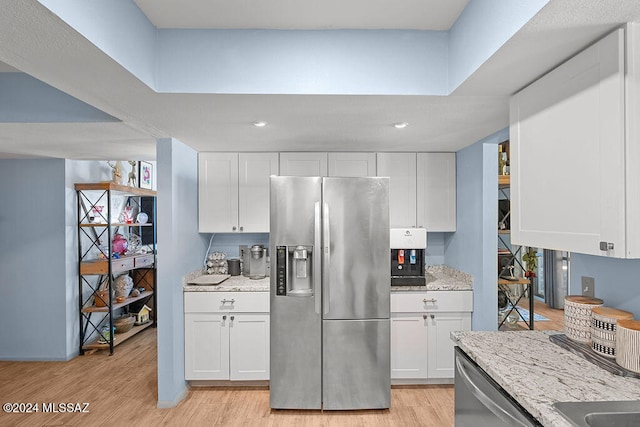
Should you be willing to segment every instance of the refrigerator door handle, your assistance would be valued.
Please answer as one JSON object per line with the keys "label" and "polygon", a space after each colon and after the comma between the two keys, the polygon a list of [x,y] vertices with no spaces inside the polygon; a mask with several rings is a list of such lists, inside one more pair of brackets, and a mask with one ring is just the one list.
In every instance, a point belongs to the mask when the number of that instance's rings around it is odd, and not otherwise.
{"label": "refrigerator door handle", "polygon": [[322,291],[323,295],[322,297],[324,309],[324,314],[328,314],[330,310],[329,307],[329,286],[330,258],[330,233],[329,208],[327,204],[323,202],[323,211],[322,215],[323,229],[323,266],[322,285],[323,283]]}
{"label": "refrigerator door handle", "polygon": [[322,249],[321,242],[321,219],[320,202],[315,202],[314,233],[313,266],[313,282],[315,305],[315,312],[320,315],[321,307],[321,297],[320,293],[321,275],[321,253]]}

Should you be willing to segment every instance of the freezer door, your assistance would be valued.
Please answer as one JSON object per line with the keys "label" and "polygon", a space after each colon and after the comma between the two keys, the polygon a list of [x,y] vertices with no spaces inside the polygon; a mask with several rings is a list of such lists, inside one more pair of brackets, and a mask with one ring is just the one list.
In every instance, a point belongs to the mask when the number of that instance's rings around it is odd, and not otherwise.
{"label": "freezer door", "polygon": [[[276,246],[293,246],[302,245],[317,248],[313,252],[318,254],[318,260],[315,265],[319,264],[320,242],[320,222],[321,178],[291,177],[271,177],[271,197],[270,250],[272,269],[270,288],[270,325],[271,329],[270,354],[270,408],[293,409],[321,409],[321,341],[320,286],[315,287],[319,291],[309,296],[277,295],[277,255]],[[320,269],[316,268],[312,280],[320,281]]]}
{"label": "freezer door", "polygon": [[389,178],[323,178],[323,319],[368,319],[389,317],[390,295],[389,198]]}
{"label": "freezer door", "polygon": [[390,347],[389,338],[390,330],[389,319],[383,320],[323,320],[323,408],[327,410],[381,409],[390,407]]}

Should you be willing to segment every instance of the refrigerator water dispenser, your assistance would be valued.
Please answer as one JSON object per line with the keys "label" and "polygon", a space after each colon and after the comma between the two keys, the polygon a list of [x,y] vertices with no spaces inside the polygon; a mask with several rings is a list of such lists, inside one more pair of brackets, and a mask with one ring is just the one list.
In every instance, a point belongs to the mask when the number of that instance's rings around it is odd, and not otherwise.
{"label": "refrigerator water dispenser", "polygon": [[296,245],[298,246],[277,246],[276,269],[277,273],[277,295],[282,296],[313,296],[312,257],[314,247],[310,246]]}

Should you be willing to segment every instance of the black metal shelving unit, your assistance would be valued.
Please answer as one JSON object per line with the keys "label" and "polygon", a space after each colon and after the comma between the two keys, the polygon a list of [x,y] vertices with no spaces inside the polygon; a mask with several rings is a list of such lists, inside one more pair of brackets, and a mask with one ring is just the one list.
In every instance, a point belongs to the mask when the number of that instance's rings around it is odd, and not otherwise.
{"label": "black metal shelving unit", "polygon": [[[155,273],[157,248],[156,199],[156,191],[116,184],[112,182],[74,184],[77,195],[78,241],[78,276],[79,324],[80,330],[79,353],[107,349],[112,355],[115,347],[150,326],[157,327],[156,285],[158,277]],[[114,315],[117,310],[127,311],[133,303],[140,306],[152,302],[153,313],[152,320],[144,324],[136,325],[128,332],[117,334],[113,332]],[[144,291],[137,296],[125,298],[123,302],[117,302],[114,295],[114,282],[117,276],[130,273],[133,275],[134,288],[145,287]],[[114,253],[112,245],[113,238],[117,234],[138,236],[145,251],[126,253],[121,256]],[[149,216],[149,223],[135,223],[135,213],[144,212]],[[127,221],[119,218],[126,206],[130,207],[134,221]],[[106,324],[110,325],[111,330],[107,329],[108,333],[102,332]]]}

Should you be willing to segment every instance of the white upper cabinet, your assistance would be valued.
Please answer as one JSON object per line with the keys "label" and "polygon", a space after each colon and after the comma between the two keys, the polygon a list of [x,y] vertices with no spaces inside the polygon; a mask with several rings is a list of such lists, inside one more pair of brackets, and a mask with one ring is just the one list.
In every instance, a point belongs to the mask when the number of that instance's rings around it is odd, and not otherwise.
{"label": "white upper cabinet", "polygon": [[386,177],[390,177],[389,199],[390,217],[390,227],[394,228],[411,227],[417,227],[416,218],[416,153],[377,153],[377,176]]}
{"label": "white upper cabinet", "polygon": [[456,157],[455,153],[417,153],[417,227],[425,228],[429,231],[441,232],[456,231]]}
{"label": "white upper cabinet", "polygon": [[280,154],[280,175],[285,176],[318,176],[323,177],[327,176],[327,153],[323,152],[284,152]]}
{"label": "white upper cabinet", "polygon": [[456,231],[456,170],[455,153],[377,153],[377,176],[390,176],[390,227],[416,227],[425,228],[430,232]]}
{"label": "white upper cabinet", "polygon": [[278,153],[219,153],[199,153],[199,232],[269,232],[269,175],[278,175]]}
{"label": "white upper cabinet", "polygon": [[376,177],[376,157],[375,153],[370,153],[336,152],[334,153],[328,153],[328,176],[335,177]]}
{"label": "white upper cabinet", "polygon": [[[640,201],[638,197],[640,149],[638,142],[638,65],[638,38],[636,25],[629,25],[626,30],[617,30],[569,60],[512,97],[510,107],[512,240],[515,244],[622,258],[636,258],[640,256]],[[625,34],[628,48],[625,52]],[[625,64],[628,78],[625,82]]]}
{"label": "white upper cabinet", "polygon": [[238,222],[238,153],[199,153],[199,232],[229,232],[237,230]]}
{"label": "white upper cabinet", "polygon": [[269,232],[270,218],[270,185],[269,176],[278,174],[278,153],[239,153],[239,208],[238,225],[240,231],[249,232]]}

